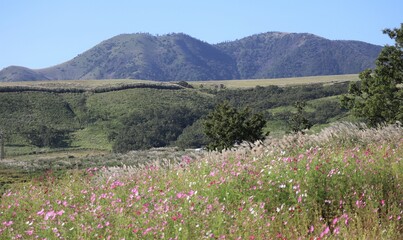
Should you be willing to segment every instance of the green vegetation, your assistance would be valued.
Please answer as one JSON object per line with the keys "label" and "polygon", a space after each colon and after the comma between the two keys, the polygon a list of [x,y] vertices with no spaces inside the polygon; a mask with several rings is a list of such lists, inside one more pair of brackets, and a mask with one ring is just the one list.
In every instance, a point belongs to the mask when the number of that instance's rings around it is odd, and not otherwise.
{"label": "green vegetation", "polygon": [[252,114],[250,110],[247,108],[239,110],[230,106],[228,102],[224,102],[224,103],[217,105],[215,109],[208,114],[204,122],[204,132],[210,141],[207,147],[210,150],[215,150],[220,151],[232,148],[235,144],[239,144],[245,141],[253,144],[256,141],[264,139],[266,134],[263,134],[262,129],[265,126],[266,122],[261,114]]}
{"label": "green vegetation", "polygon": [[299,102],[299,101],[294,104],[295,109],[296,107],[296,112],[292,113],[288,122],[290,130],[295,133],[302,132],[305,130],[309,130],[312,126],[312,124],[307,118],[305,112],[306,102]]}
{"label": "green vegetation", "polygon": [[[265,120],[269,120],[264,132],[279,132],[273,128],[285,126],[290,114],[286,112],[275,114],[270,110],[290,106],[296,101],[308,101],[308,107],[318,111],[307,112],[307,118],[314,124],[327,124],[333,118],[341,117],[346,114],[340,108],[335,99],[330,98],[347,92],[347,82],[305,85],[285,87],[273,86],[244,89],[223,88],[186,88],[172,84],[158,84],[148,87],[151,83],[139,85],[138,81],[131,84],[125,80],[112,80],[104,83],[100,81],[62,81],[58,89],[58,82],[3,83],[0,88],[6,86],[20,91],[4,91],[0,93],[0,126],[5,135],[6,155],[11,157],[23,154],[60,151],[60,150],[90,149],[101,152],[108,151],[126,151],[153,147],[176,146],[183,148],[200,148],[209,144],[209,140],[204,134],[202,120],[217,104],[227,101],[237,108],[250,108],[253,113],[262,112]],[[30,89],[40,88],[42,91],[26,91]]]}
{"label": "green vegetation", "polygon": [[149,108],[140,112],[135,112],[125,119],[121,128],[117,133],[112,134],[111,138],[115,140],[113,148],[115,152],[126,152],[131,150],[146,149],[154,147],[164,147],[170,145],[178,139],[184,129],[192,124],[204,114],[200,110],[188,108],[188,107],[179,105],[174,107],[170,106],[162,107]]}
{"label": "green vegetation", "polygon": [[372,126],[385,122],[392,123],[396,121],[403,122],[403,88],[400,86],[403,82],[403,22],[400,29],[396,28],[392,30],[387,28],[384,33],[389,35],[391,39],[395,40],[395,46],[385,46],[378,57],[376,63],[376,68],[373,70],[370,69],[362,72],[360,76],[361,81],[350,85],[349,94],[344,96],[342,103],[347,108],[352,110],[353,114],[366,120]]}
{"label": "green vegetation", "polygon": [[[141,167],[110,167],[71,171],[60,175],[48,173],[28,182],[17,184],[5,191],[0,200],[0,238],[5,239],[60,239],[123,239],[154,239],[158,238],[197,239],[207,238],[236,239],[386,239],[398,240],[403,238],[402,210],[403,152],[402,140],[403,130],[401,126],[386,126],[379,129],[367,129],[357,125],[335,125],[315,135],[288,135],[280,139],[269,139],[262,145],[256,145],[253,149],[243,148],[218,154],[214,153],[201,157],[184,156],[177,164],[159,160]],[[137,153],[120,157],[127,158],[134,157]]]}

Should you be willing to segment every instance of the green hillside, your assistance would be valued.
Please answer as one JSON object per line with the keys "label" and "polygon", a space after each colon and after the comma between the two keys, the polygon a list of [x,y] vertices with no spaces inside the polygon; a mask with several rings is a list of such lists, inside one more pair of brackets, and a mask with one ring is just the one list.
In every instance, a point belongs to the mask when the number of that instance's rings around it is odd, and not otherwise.
{"label": "green hillside", "polygon": [[30,145],[28,141],[24,136],[29,132],[42,126],[58,130],[67,130],[71,135],[71,142],[70,147],[77,148],[92,148],[106,150],[111,150],[111,144],[107,138],[109,132],[118,127],[122,119],[137,111],[145,109],[168,106],[198,106],[202,108],[208,108],[212,97],[192,90],[172,90],[150,89],[127,89],[129,90],[115,91],[95,94],[91,93],[60,93],[34,92],[0,93],[0,113],[0,125],[6,136],[6,153],[9,147]]}
{"label": "green hillside", "polygon": [[[287,123],[294,101],[308,101],[308,116],[315,125],[325,124],[345,116],[345,111],[341,110],[335,97],[346,92],[348,82],[342,82],[356,77],[348,75],[321,78],[316,76],[312,80],[302,79],[285,79],[282,83],[288,86],[278,86],[272,85],[276,80],[266,87],[256,86],[243,89],[244,84],[232,85],[216,88],[217,83],[211,82],[203,87],[194,83],[195,88],[186,88],[173,84],[162,85],[158,83],[141,82],[128,80],[96,81],[29,82],[0,84],[0,129],[4,131],[6,142],[5,150],[8,157],[37,153],[91,150],[101,153],[112,150],[125,151],[137,148],[176,146],[187,148],[200,147],[207,143],[203,135],[201,120],[218,103],[229,101],[234,107],[249,107],[255,112],[264,112],[268,122],[266,129],[275,135],[282,134],[287,131]],[[317,84],[294,85],[296,83],[309,83],[313,81]],[[53,145],[47,145],[47,141],[55,141]],[[126,145],[129,141],[133,145]],[[135,142],[142,141],[140,145]],[[280,111],[275,109],[285,109]]]}

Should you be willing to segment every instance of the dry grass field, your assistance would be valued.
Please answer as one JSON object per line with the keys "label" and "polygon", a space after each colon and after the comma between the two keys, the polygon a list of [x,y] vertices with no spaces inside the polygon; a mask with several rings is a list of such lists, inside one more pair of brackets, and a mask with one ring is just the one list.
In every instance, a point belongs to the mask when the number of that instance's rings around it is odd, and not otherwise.
{"label": "dry grass field", "polygon": [[[223,80],[201,81],[190,81],[189,83],[195,87],[199,87],[203,84],[203,87],[213,88],[222,84],[227,88],[252,88],[258,86],[267,86],[274,85],[281,86],[300,85],[318,83],[328,83],[330,84],[339,82],[354,81],[359,81],[358,74],[348,74],[346,75],[313,76],[309,77],[281,78],[271,79],[256,79],[234,80]],[[13,82],[0,82],[0,87],[12,87],[16,86],[23,87],[29,87],[58,88],[78,88],[88,90],[104,87],[110,87],[138,83],[161,83],[156,81],[144,80],[120,79],[109,79],[107,80],[69,80],[47,81],[35,81]]]}
{"label": "dry grass field", "polygon": [[200,81],[188,82],[196,87],[204,86],[202,87],[213,87],[218,86],[222,84],[227,88],[252,88],[258,86],[262,86],[262,87],[274,85],[279,86],[283,86],[300,85],[318,83],[327,83],[331,84],[340,82],[355,81],[359,80],[358,74],[349,74],[345,75],[339,75],[319,76],[303,77],[287,78],[265,79],[260,79],[238,80],[230,80],[208,81]]}

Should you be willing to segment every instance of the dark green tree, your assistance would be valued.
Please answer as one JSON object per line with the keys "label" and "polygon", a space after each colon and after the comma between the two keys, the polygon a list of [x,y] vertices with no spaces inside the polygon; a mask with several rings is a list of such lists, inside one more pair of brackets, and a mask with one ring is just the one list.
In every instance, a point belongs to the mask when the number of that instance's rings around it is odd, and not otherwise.
{"label": "dark green tree", "polygon": [[396,121],[403,121],[403,91],[401,85],[403,81],[403,22],[399,28],[390,29],[386,29],[382,32],[387,35],[392,39],[396,41],[393,46],[387,45],[383,48],[376,62],[376,66],[374,70],[369,69],[361,72],[359,76],[361,80],[350,85],[348,94],[343,96],[341,102],[343,107],[350,109],[355,116],[361,118],[365,119],[371,127],[383,122],[392,123]]}
{"label": "dark green tree", "polygon": [[296,112],[293,113],[292,112],[288,123],[291,130],[293,133],[301,132],[304,130],[309,129],[313,126],[312,125],[305,115],[306,115],[305,110],[304,110],[306,106],[306,102],[302,101],[298,101],[294,103],[294,107],[296,108]]}
{"label": "dark green tree", "polygon": [[220,151],[231,148],[234,144],[238,144],[244,141],[250,142],[254,142],[258,140],[262,140],[265,136],[262,131],[262,130],[266,123],[261,114],[252,114],[250,110],[247,108],[240,110],[230,106],[228,102],[224,102],[216,107],[215,110],[208,114],[204,122],[204,131],[209,140],[207,147],[210,150],[216,150]]}
{"label": "dark green tree", "polygon": [[151,108],[131,114],[128,118],[124,120],[122,128],[116,132],[111,132],[109,139],[114,141],[113,146],[113,150],[116,152],[126,152],[132,150],[147,149],[155,147],[164,147],[173,144],[185,128],[191,125],[203,114],[197,110],[193,110],[185,106],[167,106],[165,107],[159,107]]}
{"label": "dark green tree", "polygon": [[29,142],[33,145],[39,147],[44,147],[57,148],[68,147],[70,144],[69,131],[67,130],[63,130],[57,129],[43,125],[41,125],[36,128],[32,129],[26,133],[26,137]]}

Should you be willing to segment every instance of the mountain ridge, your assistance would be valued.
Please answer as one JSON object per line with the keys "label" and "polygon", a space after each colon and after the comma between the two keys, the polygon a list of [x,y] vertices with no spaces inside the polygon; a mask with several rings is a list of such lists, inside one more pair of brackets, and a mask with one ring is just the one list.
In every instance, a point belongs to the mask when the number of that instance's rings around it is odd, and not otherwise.
{"label": "mountain ridge", "polygon": [[324,75],[346,74],[357,73],[367,68],[373,67],[376,58],[383,47],[363,42],[343,40],[330,40],[308,33],[266,32],[245,37],[240,39],[213,44],[202,41],[183,33],[173,33],[155,36],[147,33],[121,34],[105,40],[70,60],[51,67],[39,69],[32,69],[16,66],[7,67],[0,71],[0,82],[19,81],[57,80],[116,79],[138,79],[163,81],[198,80],[219,80],[294,77]]}

